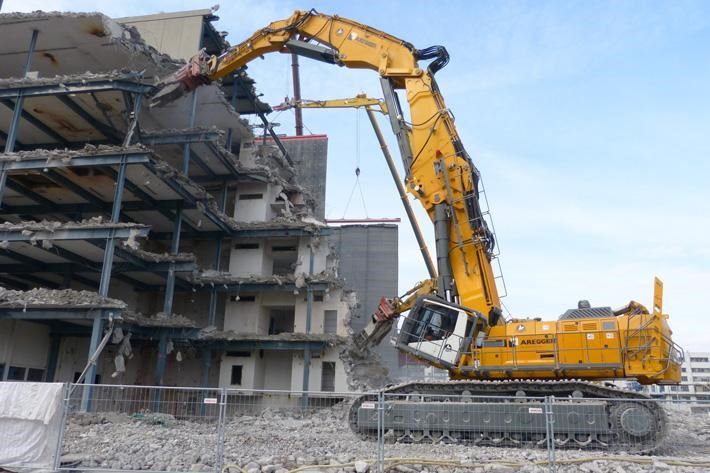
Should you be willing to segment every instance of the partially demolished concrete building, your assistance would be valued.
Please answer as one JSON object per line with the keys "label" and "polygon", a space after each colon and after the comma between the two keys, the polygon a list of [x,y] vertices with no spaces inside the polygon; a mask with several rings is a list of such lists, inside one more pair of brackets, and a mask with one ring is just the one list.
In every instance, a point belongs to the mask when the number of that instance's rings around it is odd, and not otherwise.
{"label": "partially demolished concrete building", "polygon": [[[362,321],[379,296],[395,296],[397,289],[397,226],[391,225],[329,227],[323,224],[327,138],[323,135],[263,139],[256,137],[244,116],[255,116],[267,124],[268,105],[258,101],[253,82],[243,71],[217,84],[208,85],[166,107],[149,109],[146,101],[157,78],[175,71],[181,61],[202,48],[215,55],[228,46],[210,10],[112,20],[100,14],[0,14],[0,145],[0,270],[0,380],[73,381],[85,371],[87,382],[153,385],[238,387],[242,388],[341,391],[384,381],[384,372],[376,368],[354,370],[341,351],[355,319]],[[94,366],[87,362],[93,353],[100,353]],[[342,253],[359,257],[341,260]]]}

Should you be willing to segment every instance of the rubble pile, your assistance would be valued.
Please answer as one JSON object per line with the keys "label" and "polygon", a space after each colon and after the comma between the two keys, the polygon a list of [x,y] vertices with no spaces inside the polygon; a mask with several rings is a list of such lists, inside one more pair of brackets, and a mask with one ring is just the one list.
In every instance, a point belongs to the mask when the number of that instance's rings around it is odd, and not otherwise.
{"label": "rubble pile", "polygon": [[[358,439],[348,427],[347,420],[350,403],[346,401],[302,415],[296,400],[281,399],[278,407],[258,408],[251,397],[229,407],[224,438],[224,465],[235,465],[248,473],[280,473],[312,465],[309,472],[351,473],[375,470],[371,466],[377,455],[377,443]],[[217,423],[215,418],[194,418],[190,421],[163,414],[77,414],[70,417],[64,444],[63,461],[79,462],[84,467],[132,470],[213,471],[217,459]],[[386,443],[385,458],[412,459],[408,463],[393,467],[391,471],[454,473],[460,472],[543,473],[548,471],[546,448],[524,449],[447,444],[416,444]],[[566,473],[639,473],[663,471],[698,473],[708,468],[671,466],[675,460],[710,461],[710,449],[706,441],[705,446],[677,444],[673,454],[663,451],[656,456],[626,456],[622,453],[611,455],[602,451],[557,450],[558,471]],[[679,421],[688,427],[687,435],[707,435],[710,423],[705,413],[701,419],[688,413],[680,413]],[[426,465],[424,459],[455,463],[456,465]],[[670,437],[669,442],[673,443],[681,439]]]}
{"label": "rubble pile", "polygon": [[26,291],[12,290],[0,286],[0,306],[5,307],[61,306],[74,307],[124,308],[127,305],[122,301],[101,296],[97,293],[88,291],[81,291],[68,289],[60,290],[55,290],[43,288],[37,288]]}

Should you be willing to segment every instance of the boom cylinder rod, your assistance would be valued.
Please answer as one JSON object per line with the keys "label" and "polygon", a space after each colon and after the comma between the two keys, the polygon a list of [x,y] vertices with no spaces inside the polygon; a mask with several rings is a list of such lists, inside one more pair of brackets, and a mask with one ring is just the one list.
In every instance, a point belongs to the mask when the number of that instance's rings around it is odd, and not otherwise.
{"label": "boom cylinder rod", "polygon": [[425,241],[413,210],[407,197],[405,189],[383,136],[380,128],[378,124],[373,110],[368,106],[366,108],[367,114],[376,136],[397,189],[409,221],[412,228],[430,277],[433,279],[437,277],[437,272]]}
{"label": "boom cylinder rod", "polygon": [[435,204],[435,216],[434,225],[436,245],[437,263],[439,273],[438,282],[438,291],[440,296],[445,297],[447,291],[451,290],[452,275],[449,258],[449,228],[450,224],[447,212],[447,203]]}

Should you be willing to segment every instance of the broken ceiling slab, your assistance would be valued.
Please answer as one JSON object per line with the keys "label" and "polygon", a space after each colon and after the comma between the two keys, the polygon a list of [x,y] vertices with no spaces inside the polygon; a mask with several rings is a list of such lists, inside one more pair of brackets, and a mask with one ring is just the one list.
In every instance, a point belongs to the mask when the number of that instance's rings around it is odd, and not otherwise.
{"label": "broken ceiling slab", "polygon": [[108,88],[111,83],[123,84],[125,82],[129,84],[130,91],[140,91],[149,92],[155,89],[148,84],[143,84],[139,82],[143,75],[127,70],[99,72],[86,72],[75,74],[59,75],[40,77],[27,76],[23,77],[0,77],[0,93],[2,97],[13,97],[22,89],[22,95],[26,97],[32,96],[51,95],[58,93],[68,93],[97,92]]}
{"label": "broken ceiling slab", "polygon": [[122,301],[105,297],[97,293],[88,291],[80,291],[68,289],[60,290],[54,290],[42,288],[37,288],[27,291],[20,291],[10,290],[0,287],[0,307],[6,308],[11,307],[74,307],[112,308],[123,309],[127,305]]}
{"label": "broken ceiling slab", "polygon": [[325,271],[312,275],[257,275],[249,277],[237,277],[230,273],[220,272],[212,270],[208,270],[192,274],[185,279],[192,285],[194,290],[205,290],[214,288],[219,292],[225,292],[248,293],[260,291],[269,292],[296,292],[309,285],[314,291],[326,291],[332,288],[342,286],[342,281],[331,273]]}
{"label": "broken ceiling slab", "polygon": [[148,93],[154,87],[140,83],[134,74],[118,73],[100,74],[86,73],[79,75],[34,79],[3,79],[0,88],[0,123],[11,123],[15,100],[20,92],[23,96],[23,109],[17,135],[18,148],[43,147],[70,147],[88,142],[96,144],[106,143],[119,144],[123,142],[126,128],[125,110],[133,108],[131,94]]}
{"label": "broken ceiling slab", "polygon": [[162,253],[155,253],[143,250],[139,248],[133,248],[127,245],[123,245],[122,249],[129,254],[138,258],[145,262],[162,263],[195,263],[195,255],[190,253],[180,253],[176,254]]}
{"label": "broken ceiling slab", "polygon": [[160,313],[150,316],[130,311],[124,311],[121,316],[121,320],[127,323],[145,327],[174,327],[193,328],[197,327],[194,321],[188,318],[178,314],[170,314],[169,316],[164,313]]}
{"label": "broken ceiling slab", "polygon": [[[231,129],[234,141],[253,137],[251,128],[246,120],[240,118],[239,113],[232,107],[216,83],[200,87],[193,92],[163,106],[150,108],[150,112],[142,115],[141,120],[142,127],[146,129],[163,129],[193,127],[215,127],[226,131]],[[194,122],[190,124],[190,116],[193,105],[193,93],[195,97],[195,113]]]}
{"label": "broken ceiling slab", "polygon": [[44,150],[20,151],[13,153],[6,153],[0,154],[0,169],[8,171],[44,170],[53,168],[95,166],[106,166],[117,165],[124,161],[128,164],[140,164],[148,162],[151,152],[146,148],[139,146],[123,147],[102,145],[98,146],[87,145],[81,150]]}
{"label": "broken ceiling slab", "polygon": [[152,146],[170,144],[187,144],[209,142],[215,142],[223,145],[226,136],[225,132],[215,127],[193,127],[195,128],[175,129],[166,129],[153,131],[149,130],[143,130],[139,139],[141,143],[148,146]]}
{"label": "broken ceiling slab", "polygon": [[284,333],[272,335],[251,333],[239,333],[232,331],[217,331],[212,327],[201,330],[192,341],[193,343],[213,349],[230,350],[249,350],[253,349],[286,350],[290,351],[308,348],[316,352],[331,346],[346,344],[346,337],[339,336],[334,334],[326,334]]}
{"label": "broken ceiling slab", "polygon": [[[48,94],[77,93],[80,100],[82,92],[97,92],[110,89],[111,84],[97,84],[99,76],[117,81],[114,90],[144,93],[154,90],[151,84],[173,72],[182,65],[182,60],[175,60],[147,45],[134,28],[126,27],[98,13],[50,13],[38,12],[29,14],[0,14],[0,38],[13,38],[0,42],[0,77],[19,77],[3,83],[0,98],[11,99],[17,97],[17,87],[24,85],[23,94],[35,97]],[[232,129],[235,139],[251,136],[251,132],[247,122],[242,120],[216,84],[200,88],[196,93],[197,111],[193,125],[202,126],[216,126],[225,130]],[[180,128],[188,125],[193,98],[189,97],[149,113],[146,103],[141,119],[146,121],[146,128]],[[32,59],[32,71],[39,73],[37,78],[23,78],[26,55],[33,28],[39,30],[37,47]],[[118,101],[124,100],[119,96],[100,99],[101,108],[118,108]],[[41,135],[44,140],[34,141],[18,135],[18,140],[21,144],[46,142],[46,135]],[[25,110],[52,108],[45,103],[25,105]],[[133,71],[131,78],[136,82],[133,86],[123,83],[127,78],[125,71]],[[83,88],[76,84],[76,80],[94,82]],[[90,107],[92,103],[79,103],[84,108]],[[63,89],[60,85],[71,86],[71,90]],[[97,114],[89,108],[89,113],[96,118]],[[20,41],[27,36],[26,46]],[[20,130],[30,125],[22,123]]]}
{"label": "broken ceiling slab", "polygon": [[347,341],[346,337],[334,334],[314,333],[307,334],[305,333],[295,333],[265,334],[251,333],[228,331],[219,331],[212,328],[206,328],[200,331],[199,339],[206,341],[210,340],[251,341],[267,341],[302,342],[306,341],[321,342],[325,342],[331,344],[341,343]]}
{"label": "broken ceiling slab", "polygon": [[[158,232],[171,231],[174,225],[175,211],[178,207],[183,208],[184,225],[188,231],[199,232],[221,231],[230,235],[237,226],[235,220],[220,211],[215,199],[202,187],[150,153],[146,148],[135,146],[125,148],[106,146],[88,146],[79,151],[54,151],[40,150],[10,154],[0,161],[0,167],[10,171],[0,213],[4,215],[35,215],[74,214],[81,209],[101,213],[110,213],[113,202],[118,171],[114,169],[124,156],[127,164],[125,187],[123,199],[123,214],[134,220],[148,224]],[[82,171],[79,167],[87,167],[88,171]]]}
{"label": "broken ceiling slab", "polygon": [[0,224],[0,246],[7,246],[7,242],[31,242],[55,240],[85,240],[114,238],[131,240],[137,237],[147,237],[150,228],[146,225],[130,223],[111,223],[103,222],[100,218],[77,222],[26,221],[15,223],[7,222]]}
{"label": "broken ceiling slab", "polygon": [[127,28],[99,13],[38,12],[29,13],[10,13],[0,14],[0,47],[0,77],[23,77],[32,30],[38,31],[36,48],[32,58],[32,71],[37,71],[42,76],[83,73],[88,69],[96,72],[127,68],[137,71],[145,71],[145,78],[152,80],[174,71],[180,64],[145,43],[135,29]]}

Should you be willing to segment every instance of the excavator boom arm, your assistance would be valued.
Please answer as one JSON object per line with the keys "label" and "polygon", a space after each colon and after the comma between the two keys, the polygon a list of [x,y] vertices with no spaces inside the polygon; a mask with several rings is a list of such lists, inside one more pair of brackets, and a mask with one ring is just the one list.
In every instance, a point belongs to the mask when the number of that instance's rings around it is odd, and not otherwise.
{"label": "excavator boom arm", "polygon": [[[406,177],[405,187],[423,206],[434,224],[436,240],[438,278],[435,291],[441,298],[467,306],[496,322],[500,313],[500,303],[491,266],[494,241],[479,204],[479,174],[460,141],[452,115],[446,106],[433,75],[448,62],[448,53],[441,45],[419,50],[407,42],[381,31],[342,17],[325,15],[312,11],[297,11],[287,19],[274,22],[253,34],[249,39],[232,47],[219,57],[196,56],[170,80],[165,82],[169,85],[152,101],[159,103],[237,71],[254,59],[271,52],[291,52],[347,67],[371,69],[379,73],[387,111],[399,145]],[[410,113],[409,120],[405,118],[399,102],[397,90],[404,90]],[[432,60],[425,71],[419,67],[418,60]]]}

